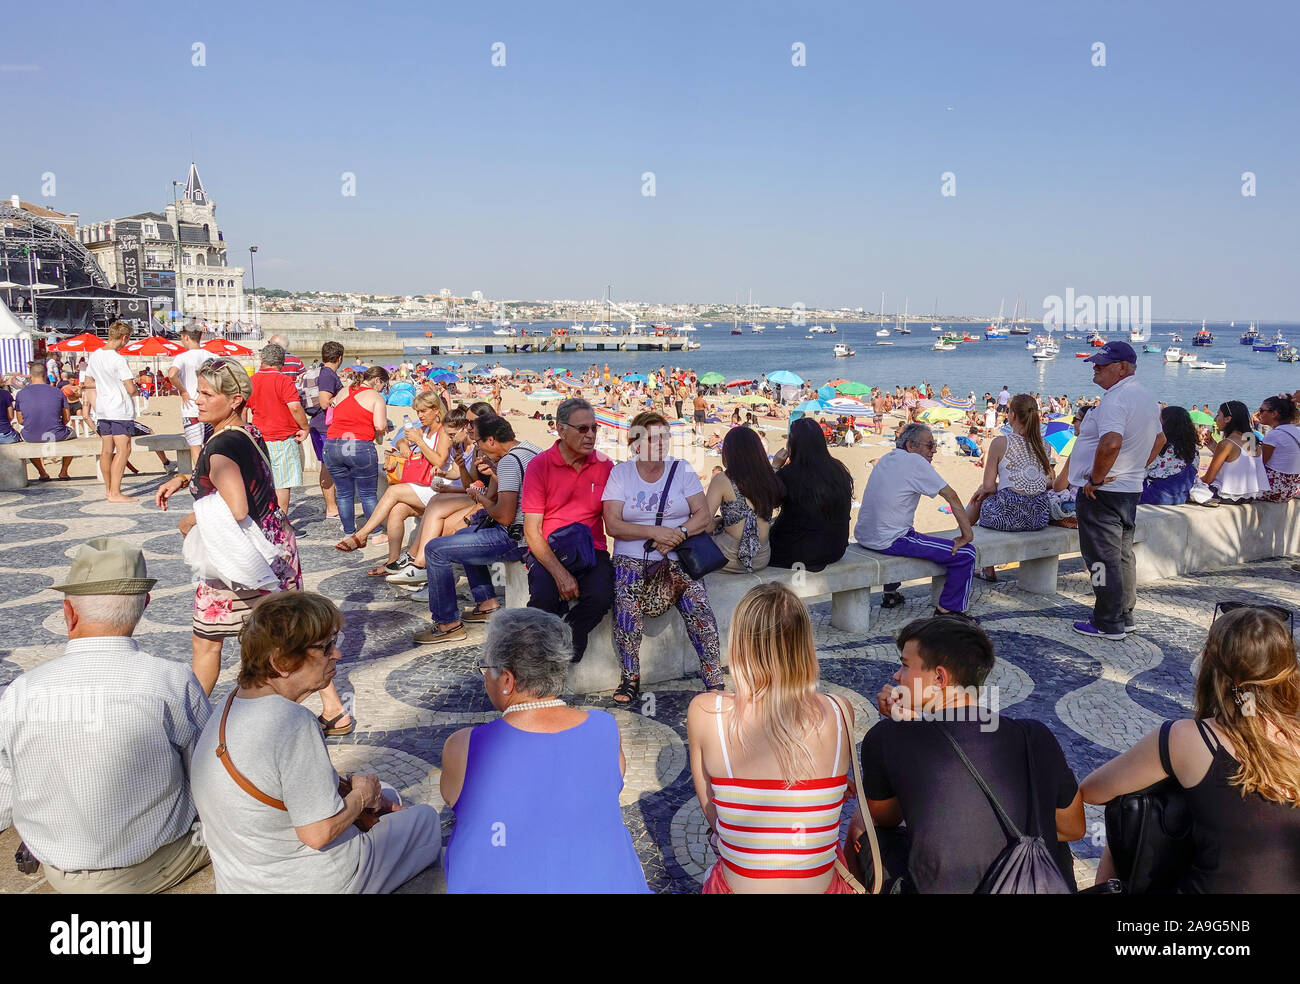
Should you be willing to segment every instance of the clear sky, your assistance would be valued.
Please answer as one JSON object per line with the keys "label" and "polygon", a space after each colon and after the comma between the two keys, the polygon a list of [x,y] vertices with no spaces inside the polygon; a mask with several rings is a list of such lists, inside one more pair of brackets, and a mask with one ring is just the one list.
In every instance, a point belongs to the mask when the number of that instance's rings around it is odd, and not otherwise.
{"label": "clear sky", "polygon": [[[989,313],[1023,293],[1037,315],[1049,293],[1152,295],[1152,317],[1300,319],[1295,298],[1300,177],[1296,4],[1171,2],[660,3],[656,4],[223,2],[163,6],[53,2],[10,7],[0,37],[0,94],[7,110],[0,190],[94,221],[163,207],[195,158],[236,264],[247,265],[247,244],[258,244],[258,286],[407,293],[483,290],[490,298],[598,297],[611,281],[615,298],[706,302],[753,295],[756,303],[878,307],[881,290],[891,311],[908,296],[913,312]],[[57,196],[41,197],[42,173],[54,172]],[[1256,174],[1256,196],[1241,195],[1244,171]],[[943,172],[954,173],[956,196],[941,195]],[[505,43],[505,66],[493,66],[493,43]],[[342,195],[344,171],[355,175],[355,196]],[[806,65],[792,66],[794,43],[805,45]],[[1096,41],[1105,43],[1105,67],[1092,65]],[[654,172],[654,197],[642,195],[645,171]],[[192,65],[194,43],[203,43],[206,65]]]}

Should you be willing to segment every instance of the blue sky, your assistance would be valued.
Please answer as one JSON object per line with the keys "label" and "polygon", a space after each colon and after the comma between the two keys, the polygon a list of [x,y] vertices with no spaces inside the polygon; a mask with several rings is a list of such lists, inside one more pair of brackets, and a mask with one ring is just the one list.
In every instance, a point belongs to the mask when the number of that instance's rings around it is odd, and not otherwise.
{"label": "blue sky", "polygon": [[[883,289],[889,311],[909,296],[912,311],[989,313],[1023,293],[1038,313],[1046,294],[1151,294],[1154,317],[1300,319],[1293,297],[1300,173],[1294,43],[1300,15],[1291,3],[936,3],[382,4],[315,3],[208,4],[136,8],[53,3],[9,11],[0,45],[0,89],[6,107],[34,106],[51,124],[10,122],[0,166],[0,191],[96,220],[162,207],[194,156],[237,264],[247,264],[246,245],[258,243],[258,285],[403,293],[482,290],[491,297],[596,297],[612,281],[615,297],[674,302],[743,299],[775,304],[877,306]],[[41,174],[56,174],[57,196],[41,198]],[[1242,171],[1256,173],[1257,196],[1242,197]],[[956,196],[940,195],[943,172],[956,174]],[[1106,44],[1106,67],[1091,65],[1093,42]],[[356,174],[356,196],[341,195],[343,172]],[[806,45],[806,66],[791,65],[793,43]],[[191,65],[193,43],[205,44],[206,66]],[[655,172],[655,196],[641,194],[644,171]],[[505,43],[506,66],[490,64],[496,41]]]}

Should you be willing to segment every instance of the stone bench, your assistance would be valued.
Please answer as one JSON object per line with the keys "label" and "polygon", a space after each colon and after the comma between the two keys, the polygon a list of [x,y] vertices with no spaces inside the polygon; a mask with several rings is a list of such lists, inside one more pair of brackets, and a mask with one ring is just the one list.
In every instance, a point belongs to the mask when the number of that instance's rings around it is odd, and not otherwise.
{"label": "stone bench", "polygon": [[14,490],[26,488],[28,484],[26,461],[34,459],[60,459],[64,457],[99,457],[103,444],[98,436],[57,442],[28,443],[21,441],[0,446],[0,490]]}
{"label": "stone bench", "polygon": [[180,473],[192,474],[193,464],[189,445],[184,434],[155,434],[136,436],[133,440],[134,448],[146,450],[151,452],[162,451],[176,451],[176,459]]}
{"label": "stone bench", "polygon": [[[1189,573],[1279,556],[1300,554],[1300,500],[1287,503],[1257,502],[1209,509],[1197,506],[1139,506],[1134,540],[1138,585],[1142,585]],[[931,578],[931,598],[938,598],[946,575],[930,561],[886,555],[850,544],[844,558],[819,573],[770,568],[751,574],[713,573],[704,579],[718,624],[724,665],[732,613],[742,596],[757,584],[781,580],[806,602],[830,596],[832,626],[844,631],[866,633],[870,626],[870,594],[885,584]],[[1061,558],[1079,554],[1078,530],[1051,526],[1041,531],[1012,534],[976,527],[977,567],[1019,563],[1018,582],[1022,589],[1039,594],[1055,594]],[[698,659],[676,610],[646,621],[641,656],[642,684],[698,676]],[[612,690],[619,682],[619,668],[613,655],[612,622],[608,615],[591,634],[586,657],[570,671],[568,685],[576,693]],[[520,562],[506,566],[506,606],[525,606],[528,599],[527,576]],[[935,535],[954,538],[956,530]]]}

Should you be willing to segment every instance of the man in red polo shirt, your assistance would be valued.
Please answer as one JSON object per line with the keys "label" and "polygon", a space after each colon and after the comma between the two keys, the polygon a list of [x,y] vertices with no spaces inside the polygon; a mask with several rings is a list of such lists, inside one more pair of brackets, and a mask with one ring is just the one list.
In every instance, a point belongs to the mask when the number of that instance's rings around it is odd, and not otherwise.
{"label": "man in red polo shirt", "polygon": [[261,434],[265,442],[274,478],[279,507],[287,513],[291,489],[304,485],[302,442],[309,437],[309,423],[293,380],[283,372],[285,351],[279,344],[269,343],[260,352],[261,367],[252,376],[252,395],[248,402],[252,423]]}
{"label": "man in red polo shirt", "polygon": [[[614,595],[613,573],[602,518],[602,496],[614,462],[595,449],[597,424],[591,403],[577,398],[562,401],[555,411],[559,438],[551,448],[536,455],[526,469],[521,498],[525,536],[532,559],[529,563],[530,606],[562,616],[572,629],[575,663],[584,655],[589,635],[612,606]],[[590,529],[596,560],[594,567],[575,576],[560,563],[547,540],[552,533],[571,524],[583,524]]]}

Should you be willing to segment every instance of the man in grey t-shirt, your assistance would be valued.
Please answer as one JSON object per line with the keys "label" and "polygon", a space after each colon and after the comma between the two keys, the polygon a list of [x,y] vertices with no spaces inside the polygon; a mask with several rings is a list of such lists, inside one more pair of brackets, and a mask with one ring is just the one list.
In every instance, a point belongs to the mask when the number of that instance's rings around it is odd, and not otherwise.
{"label": "man in grey t-shirt", "polygon": [[[523,477],[528,464],[541,450],[530,443],[517,440],[510,423],[500,416],[488,415],[476,419],[477,448],[493,463],[494,478],[487,491],[466,490],[493,522],[485,528],[465,530],[430,541],[425,551],[432,628],[414,635],[419,644],[438,644],[467,638],[465,622],[484,622],[499,607],[489,565],[522,558],[522,511],[520,502]],[[454,563],[463,565],[476,607],[461,613],[456,602]]]}

